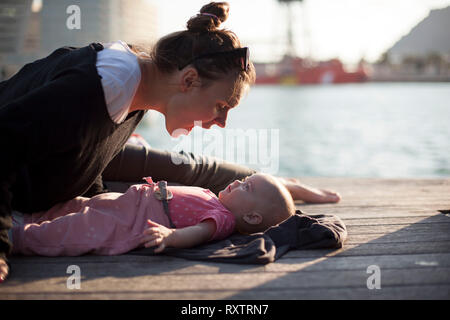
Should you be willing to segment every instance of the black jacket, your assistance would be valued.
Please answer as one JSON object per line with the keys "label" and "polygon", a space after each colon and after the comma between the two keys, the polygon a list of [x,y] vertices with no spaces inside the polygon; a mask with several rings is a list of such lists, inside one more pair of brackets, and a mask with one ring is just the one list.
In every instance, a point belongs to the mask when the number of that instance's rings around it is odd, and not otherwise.
{"label": "black jacket", "polygon": [[144,111],[136,111],[128,115],[127,119],[120,124],[115,124],[109,117],[100,78],[96,68],[97,51],[104,49],[100,43],[93,43],[88,46],[80,48],[70,47],[59,48],[47,57],[26,65],[10,79],[0,83],[0,256],[4,256],[12,249],[7,236],[7,231],[11,226],[11,211],[16,210],[26,213],[50,209],[55,204],[85,194],[92,196],[102,189],[101,174],[109,162],[122,148],[145,113]]}
{"label": "black jacket", "polygon": [[[290,250],[319,249],[324,249],[341,248],[347,237],[347,230],[345,224],[339,217],[332,215],[307,215],[296,209],[296,214],[280,224],[270,228],[263,233],[258,233],[250,235],[235,234],[225,239],[208,243],[191,248],[184,249],[176,248],[168,248],[163,252],[167,255],[193,260],[200,260],[229,263],[248,264],[266,264],[274,261],[278,259]],[[154,255],[154,248],[140,248],[132,251],[128,254],[139,255]]]}

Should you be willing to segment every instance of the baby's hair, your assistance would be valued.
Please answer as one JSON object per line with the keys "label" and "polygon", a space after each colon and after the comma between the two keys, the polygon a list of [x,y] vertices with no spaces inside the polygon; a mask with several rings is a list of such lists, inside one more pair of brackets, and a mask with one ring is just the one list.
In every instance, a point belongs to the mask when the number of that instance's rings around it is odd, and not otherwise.
{"label": "baby's hair", "polygon": [[195,59],[201,55],[213,53],[226,52],[234,49],[241,48],[241,44],[237,36],[231,31],[224,29],[219,29],[220,25],[227,20],[229,13],[229,4],[226,2],[212,2],[200,8],[200,13],[190,18],[187,24],[187,30],[172,33],[160,39],[153,48],[150,55],[152,60],[160,71],[166,73],[171,73],[187,66],[193,66],[197,71],[202,81],[202,86],[207,86],[212,80],[216,80],[231,76],[235,79],[234,91],[233,97],[238,98],[244,85],[252,85],[255,80],[255,70],[253,65],[250,61],[247,68],[243,70],[234,55],[221,54],[217,55],[209,55],[203,58]]}
{"label": "baby's hair", "polygon": [[271,204],[263,208],[260,212],[263,216],[263,221],[260,225],[255,225],[247,224],[246,230],[239,230],[242,232],[251,234],[252,233],[263,232],[272,227],[281,223],[295,214],[295,205],[291,195],[287,188],[278,181],[274,179],[274,184],[277,190],[273,193],[276,197]]}

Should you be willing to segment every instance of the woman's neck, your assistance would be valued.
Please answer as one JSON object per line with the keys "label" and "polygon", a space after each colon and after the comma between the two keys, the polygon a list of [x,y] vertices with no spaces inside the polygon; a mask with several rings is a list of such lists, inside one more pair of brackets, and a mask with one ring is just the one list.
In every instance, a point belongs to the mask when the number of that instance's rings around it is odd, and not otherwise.
{"label": "woman's neck", "polygon": [[130,106],[129,113],[138,110],[155,110],[164,114],[165,114],[165,109],[166,101],[168,100],[171,93],[167,85],[167,79],[159,72],[151,59],[138,57],[138,61],[141,73],[141,79],[138,88]]}

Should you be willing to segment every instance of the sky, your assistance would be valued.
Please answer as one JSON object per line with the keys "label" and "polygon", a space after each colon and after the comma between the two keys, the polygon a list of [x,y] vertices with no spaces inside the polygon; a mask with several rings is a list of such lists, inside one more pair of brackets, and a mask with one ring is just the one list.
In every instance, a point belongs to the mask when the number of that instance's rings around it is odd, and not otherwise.
{"label": "sky", "polygon": [[[370,62],[374,62],[397,41],[428,15],[430,10],[450,6],[450,0],[306,0],[291,5],[290,13],[293,21],[295,52],[300,56],[306,56],[319,60],[338,58],[348,65],[355,65],[362,57]],[[288,11],[286,6],[282,5],[276,0],[228,0],[230,7],[229,19],[221,26],[236,33],[244,46],[249,46],[253,61],[268,62],[279,60],[286,51],[287,45],[287,35],[286,37]],[[158,12],[158,36],[162,36],[174,31],[183,30],[188,19],[199,12],[200,8],[209,1],[191,0],[146,0],[154,5]]]}

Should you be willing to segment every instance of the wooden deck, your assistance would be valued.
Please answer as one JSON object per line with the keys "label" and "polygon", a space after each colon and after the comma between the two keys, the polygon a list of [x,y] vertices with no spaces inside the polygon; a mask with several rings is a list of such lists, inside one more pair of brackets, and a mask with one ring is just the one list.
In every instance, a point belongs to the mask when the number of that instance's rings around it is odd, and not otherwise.
{"label": "wooden deck", "polygon": [[[304,178],[303,182],[316,186],[338,190],[344,198],[338,205],[299,205],[300,209],[310,214],[326,213],[339,215],[347,225],[349,235],[344,248],[337,250],[306,250],[290,251],[277,262],[262,266],[199,262],[164,256],[147,257],[126,255],[113,257],[84,256],[71,258],[17,257],[11,259],[13,271],[8,281],[0,286],[0,299],[450,299],[450,214],[441,213],[437,210],[450,210],[450,179],[416,180],[394,179],[348,179]],[[81,289],[67,289],[67,280],[70,275],[66,273],[68,265],[78,265],[81,271]],[[367,268],[372,265],[378,266],[380,271],[380,289],[368,289],[367,280],[372,274],[367,273]]]}

